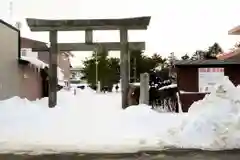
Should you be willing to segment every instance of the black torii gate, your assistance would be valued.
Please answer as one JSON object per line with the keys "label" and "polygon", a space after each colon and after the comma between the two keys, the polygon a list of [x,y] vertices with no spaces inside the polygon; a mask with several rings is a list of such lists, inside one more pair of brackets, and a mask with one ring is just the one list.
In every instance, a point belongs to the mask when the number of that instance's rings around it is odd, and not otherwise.
{"label": "black torii gate", "polygon": [[[97,44],[104,46],[108,50],[121,50],[120,59],[121,63],[120,65],[122,97],[122,108],[126,108],[128,104],[127,103],[128,88],[130,76],[129,75],[130,58],[129,53],[129,49],[138,49],[142,50],[145,49],[145,42],[128,42],[128,30],[146,30],[149,24],[151,17],[147,16],[148,17],[141,17],[118,19],[94,19],[72,20],[48,20],[27,18],[27,23],[31,31],[50,31],[50,49],[48,48],[32,49],[38,51],[50,51],[49,73],[49,107],[51,108],[56,106],[57,100],[57,94],[56,90],[57,86],[57,55],[58,51],[93,51]],[[100,43],[93,43],[93,30],[120,30],[120,42]],[[57,43],[57,31],[85,31],[85,43]]]}

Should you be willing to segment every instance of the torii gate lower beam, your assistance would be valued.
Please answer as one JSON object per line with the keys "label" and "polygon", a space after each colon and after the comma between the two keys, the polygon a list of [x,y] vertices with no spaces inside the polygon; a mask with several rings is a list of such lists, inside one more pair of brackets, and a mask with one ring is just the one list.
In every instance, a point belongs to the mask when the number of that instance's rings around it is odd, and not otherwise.
{"label": "torii gate lower beam", "polygon": [[[101,42],[99,43],[93,43],[89,44],[83,43],[58,43],[58,51],[92,51],[98,46],[103,46],[106,50],[111,51],[120,51],[121,49],[121,43],[119,42]],[[129,50],[145,50],[145,42],[128,42]],[[38,48],[32,48],[32,51],[37,52],[51,51],[50,50],[50,48],[46,47],[42,47]]]}

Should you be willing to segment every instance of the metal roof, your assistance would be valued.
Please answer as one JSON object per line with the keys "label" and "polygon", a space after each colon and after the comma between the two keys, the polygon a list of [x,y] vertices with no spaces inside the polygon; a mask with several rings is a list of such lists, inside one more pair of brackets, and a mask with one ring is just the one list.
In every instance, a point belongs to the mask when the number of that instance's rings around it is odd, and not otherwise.
{"label": "metal roof", "polygon": [[209,60],[180,60],[175,62],[175,66],[203,66],[218,65],[234,65],[232,64],[236,65],[236,64],[240,65],[240,61],[238,60],[229,59],[225,60],[211,59],[207,59]]}

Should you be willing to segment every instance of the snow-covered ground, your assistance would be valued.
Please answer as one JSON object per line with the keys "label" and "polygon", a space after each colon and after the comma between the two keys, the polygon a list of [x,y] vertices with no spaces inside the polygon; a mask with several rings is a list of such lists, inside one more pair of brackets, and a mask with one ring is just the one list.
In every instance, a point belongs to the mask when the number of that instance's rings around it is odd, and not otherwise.
{"label": "snow-covered ground", "polygon": [[173,113],[159,113],[150,109],[147,105],[132,106],[124,110],[121,109],[121,104],[120,93],[98,94],[88,88],[84,90],[79,89],[75,97],[72,91],[60,91],[58,94],[58,105],[51,109],[47,107],[47,99],[39,100],[32,102],[16,97],[4,101],[0,101],[0,152],[32,152],[38,154],[52,152],[109,152],[134,152],[142,150],[160,150],[167,147],[190,148],[196,148],[213,150],[239,148],[240,144],[240,88],[236,87],[226,78],[216,86],[216,91],[207,96],[202,100],[197,102],[192,105],[188,113],[175,114]]}

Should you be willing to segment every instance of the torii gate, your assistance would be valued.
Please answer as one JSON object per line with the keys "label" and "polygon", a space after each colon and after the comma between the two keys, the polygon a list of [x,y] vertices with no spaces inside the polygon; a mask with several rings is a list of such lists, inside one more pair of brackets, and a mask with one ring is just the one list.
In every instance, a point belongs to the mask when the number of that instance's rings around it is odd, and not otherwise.
{"label": "torii gate", "polygon": [[[50,48],[44,48],[32,49],[38,51],[50,51],[49,73],[49,104],[48,102],[50,108],[55,107],[57,103],[57,94],[56,90],[57,86],[57,55],[58,51],[93,51],[96,46],[99,45],[105,46],[107,50],[120,50],[120,72],[121,78],[122,100],[122,108],[126,108],[128,104],[127,103],[128,88],[130,76],[129,77],[130,71],[129,73],[130,60],[129,49],[134,49],[145,50],[145,42],[128,42],[128,30],[146,30],[149,24],[151,17],[147,16],[148,17],[141,17],[118,19],[94,19],[72,20],[48,20],[27,18],[27,23],[31,31],[49,31],[50,44]],[[120,30],[120,42],[100,43],[93,43],[93,30]],[[85,31],[85,43],[57,43],[57,31]]]}

